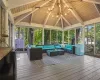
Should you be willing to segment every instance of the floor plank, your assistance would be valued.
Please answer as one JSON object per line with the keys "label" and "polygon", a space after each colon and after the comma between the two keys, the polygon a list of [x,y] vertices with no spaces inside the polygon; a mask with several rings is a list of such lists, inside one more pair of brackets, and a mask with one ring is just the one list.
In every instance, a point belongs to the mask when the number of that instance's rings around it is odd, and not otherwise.
{"label": "floor plank", "polygon": [[98,58],[88,56],[84,55],[86,56],[77,56],[73,54],[69,54],[67,53],[64,55],[57,56],[51,57],[47,56],[43,56],[43,59],[41,60],[31,61],[30,62],[26,53],[20,53],[22,54],[17,54],[17,80],[100,80],[100,59]]}

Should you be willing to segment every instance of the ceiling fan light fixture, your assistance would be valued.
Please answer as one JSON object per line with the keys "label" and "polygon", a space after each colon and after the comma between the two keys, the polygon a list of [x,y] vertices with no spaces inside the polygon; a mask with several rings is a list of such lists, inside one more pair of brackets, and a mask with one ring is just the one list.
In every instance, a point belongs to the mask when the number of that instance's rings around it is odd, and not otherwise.
{"label": "ceiling fan light fixture", "polygon": [[68,8],[69,11],[73,9],[72,8]]}
{"label": "ceiling fan light fixture", "polygon": [[66,8],[66,5],[63,7]]}
{"label": "ceiling fan light fixture", "polygon": [[52,9],[48,8],[49,11]]}
{"label": "ceiling fan light fixture", "polygon": [[52,15],[52,19],[54,16],[55,15]]}
{"label": "ceiling fan light fixture", "polygon": [[57,15],[56,17],[58,18],[60,16]]}
{"label": "ceiling fan light fixture", "polygon": [[67,15],[67,13],[64,14]]}

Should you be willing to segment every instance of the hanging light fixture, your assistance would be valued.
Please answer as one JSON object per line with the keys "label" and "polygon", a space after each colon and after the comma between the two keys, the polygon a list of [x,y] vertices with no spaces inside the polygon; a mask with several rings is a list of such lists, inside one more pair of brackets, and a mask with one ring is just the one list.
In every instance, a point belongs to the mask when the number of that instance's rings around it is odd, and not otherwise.
{"label": "hanging light fixture", "polygon": [[60,15],[55,16],[58,18],[59,16]]}
{"label": "hanging light fixture", "polygon": [[54,15],[51,16],[54,17]]}
{"label": "hanging light fixture", "polygon": [[48,12],[49,11],[52,9],[48,8]]}
{"label": "hanging light fixture", "polygon": [[63,14],[66,15],[67,15],[67,13]]}
{"label": "hanging light fixture", "polygon": [[48,13],[48,12],[49,11],[45,12]]}
{"label": "hanging light fixture", "polygon": [[66,5],[63,7],[66,8]]}

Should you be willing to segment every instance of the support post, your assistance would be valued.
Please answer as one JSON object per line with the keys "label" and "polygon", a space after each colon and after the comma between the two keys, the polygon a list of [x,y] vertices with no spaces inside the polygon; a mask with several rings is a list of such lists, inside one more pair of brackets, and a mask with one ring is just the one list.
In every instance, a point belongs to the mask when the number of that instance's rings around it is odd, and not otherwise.
{"label": "support post", "polygon": [[85,52],[85,33],[84,35],[85,31],[85,26],[82,26],[82,43],[84,46],[84,54]]}
{"label": "support post", "polygon": [[12,29],[12,34],[13,32],[12,37],[13,35],[12,40],[12,46],[14,50],[15,48],[15,26],[13,24]]}
{"label": "support post", "polygon": [[[8,27],[8,9],[7,8],[5,9],[5,33],[3,33],[8,35],[9,34],[9,27]],[[5,42],[7,45],[5,45],[7,47],[9,46],[9,37],[8,37],[5,39]],[[7,45],[8,45],[8,46]]]}

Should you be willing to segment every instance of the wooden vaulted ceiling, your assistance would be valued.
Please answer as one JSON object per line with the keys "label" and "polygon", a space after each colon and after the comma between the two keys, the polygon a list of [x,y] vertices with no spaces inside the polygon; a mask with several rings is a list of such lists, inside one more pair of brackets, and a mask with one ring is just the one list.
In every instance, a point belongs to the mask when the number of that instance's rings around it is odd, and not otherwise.
{"label": "wooden vaulted ceiling", "polygon": [[40,0],[36,1],[36,0],[35,1],[30,3],[18,6],[10,9],[14,17],[15,23],[16,24],[20,22],[34,23],[41,24],[44,26],[48,25],[53,26],[62,27],[62,28],[66,27],[79,23],[83,24],[84,22],[95,18],[100,17],[100,4],[99,0]]}

